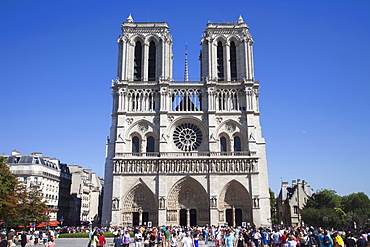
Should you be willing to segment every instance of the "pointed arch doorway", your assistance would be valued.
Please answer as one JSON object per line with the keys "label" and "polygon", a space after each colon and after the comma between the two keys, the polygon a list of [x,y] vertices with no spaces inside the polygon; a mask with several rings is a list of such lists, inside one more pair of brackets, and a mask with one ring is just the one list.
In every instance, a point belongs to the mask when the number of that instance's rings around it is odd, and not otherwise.
{"label": "pointed arch doorway", "polygon": [[[208,196],[205,190],[201,184],[196,180],[190,176],[186,176],[178,181],[171,189],[169,195],[167,212],[174,212],[176,214],[176,217],[167,217],[167,224],[175,224],[183,226],[189,226],[204,225],[209,224],[209,203]],[[171,216],[171,213],[167,214]]]}
{"label": "pointed arch doorway", "polygon": [[158,205],[156,198],[154,194],[146,185],[146,184],[141,181],[134,186],[133,186],[129,192],[123,197],[122,224],[125,225],[131,225],[135,226],[142,225],[147,225],[148,221],[152,222],[156,225],[158,221],[157,210]]}
{"label": "pointed arch doorway", "polygon": [[230,226],[241,226],[242,222],[253,223],[252,216],[252,205],[250,195],[246,188],[239,182],[235,180],[231,180],[228,184],[227,183],[221,193],[220,200],[220,210],[224,211],[225,215],[225,222]]}

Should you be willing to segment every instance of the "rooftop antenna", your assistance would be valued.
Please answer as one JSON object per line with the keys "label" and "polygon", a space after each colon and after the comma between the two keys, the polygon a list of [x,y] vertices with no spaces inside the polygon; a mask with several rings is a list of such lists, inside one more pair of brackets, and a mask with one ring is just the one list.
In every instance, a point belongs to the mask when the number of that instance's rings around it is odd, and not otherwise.
{"label": "rooftop antenna", "polygon": [[187,44],[186,42],[186,46],[185,59],[185,70],[184,77],[184,81],[188,81],[189,80],[188,75],[188,55],[187,48]]}

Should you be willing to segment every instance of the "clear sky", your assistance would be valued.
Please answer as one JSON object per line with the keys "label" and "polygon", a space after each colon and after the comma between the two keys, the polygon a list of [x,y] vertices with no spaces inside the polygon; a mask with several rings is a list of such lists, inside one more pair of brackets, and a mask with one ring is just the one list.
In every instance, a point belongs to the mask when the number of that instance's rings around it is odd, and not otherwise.
{"label": "clear sky", "polygon": [[290,183],[294,179],[306,180],[315,191],[324,188],[336,190],[339,195],[347,195],[353,192],[364,192],[370,196],[369,176],[370,168],[370,5],[368,0],[338,0],[332,1],[310,0],[200,1],[147,1],[64,0],[60,1],[42,0],[0,0],[0,7],[0,141],[0,153],[9,153],[15,149],[23,153],[42,152],[44,156],[54,157],[65,163],[79,165],[93,170],[100,176],[104,176],[105,146],[111,122],[111,79],[116,79],[117,55],[117,39],[121,32],[120,27],[131,12],[135,22],[168,22],[173,38],[174,64],[174,80],[183,80],[185,43],[188,43],[189,63],[189,80],[199,80],[199,63],[200,39],[208,21],[215,22],[236,22],[240,14],[248,24],[254,39],[255,77],[261,81],[260,107],[262,130],[266,141],[270,188],[277,194],[282,180]]}

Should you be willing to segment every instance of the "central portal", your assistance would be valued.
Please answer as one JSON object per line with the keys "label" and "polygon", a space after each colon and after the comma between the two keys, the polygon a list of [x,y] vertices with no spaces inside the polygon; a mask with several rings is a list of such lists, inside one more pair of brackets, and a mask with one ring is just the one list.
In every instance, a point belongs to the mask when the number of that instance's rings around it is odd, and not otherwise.
{"label": "central portal", "polygon": [[[192,209],[188,211],[189,210],[183,209],[181,209],[180,212],[180,225],[183,226],[196,226],[197,224],[197,213],[196,209]],[[188,216],[189,214],[189,218],[188,220]],[[189,221],[191,222],[188,222]],[[191,224],[188,224],[189,223]]]}

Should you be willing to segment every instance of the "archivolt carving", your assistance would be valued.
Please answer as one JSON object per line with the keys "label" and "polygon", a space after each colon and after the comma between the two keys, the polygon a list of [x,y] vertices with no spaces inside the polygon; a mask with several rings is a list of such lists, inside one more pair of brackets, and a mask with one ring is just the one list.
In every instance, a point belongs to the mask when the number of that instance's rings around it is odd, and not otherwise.
{"label": "archivolt carving", "polygon": [[139,210],[148,211],[152,211],[157,210],[158,207],[156,198],[154,194],[144,183],[140,182],[130,189],[130,191],[122,198],[123,206],[123,211],[126,212],[138,212]]}
{"label": "archivolt carving", "polygon": [[245,212],[252,207],[250,195],[245,187],[240,183],[235,180],[231,180],[228,184],[227,183],[221,193],[219,203],[219,208],[224,208],[224,209],[232,207],[245,209],[244,210]]}
{"label": "archivolt carving", "polygon": [[208,196],[205,190],[201,184],[193,178],[186,176],[178,181],[171,189],[168,198],[168,202],[167,204],[170,210],[171,209],[194,208],[201,209],[209,209],[209,201]]}

